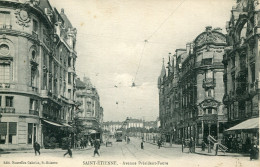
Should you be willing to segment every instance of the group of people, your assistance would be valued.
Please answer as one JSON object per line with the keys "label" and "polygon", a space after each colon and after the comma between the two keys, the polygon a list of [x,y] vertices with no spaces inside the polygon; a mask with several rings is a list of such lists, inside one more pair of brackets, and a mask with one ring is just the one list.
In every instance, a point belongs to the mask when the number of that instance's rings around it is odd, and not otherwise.
{"label": "group of people", "polygon": [[195,142],[193,138],[192,137],[188,140],[182,139],[182,152],[183,152],[185,147],[188,147],[189,149],[189,153],[194,153],[195,151]]}
{"label": "group of people", "polygon": [[[96,139],[97,140],[94,140],[92,144],[93,144],[94,148],[94,152],[93,157],[95,157],[96,153],[99,157],[100,156],[99,152],[100,146],[101,145],[100,141]],[[36,141],[35,141],[33,145],[34,150],[35,152],[35,156],[37,156],[37,152],[39,156],[40,154],[40,148],[41,148],[39,143]],[[72,159],[72,152],[71,147],[69,144],[67,147],[67,152],[63,155],[64,157],[68,154]]]}

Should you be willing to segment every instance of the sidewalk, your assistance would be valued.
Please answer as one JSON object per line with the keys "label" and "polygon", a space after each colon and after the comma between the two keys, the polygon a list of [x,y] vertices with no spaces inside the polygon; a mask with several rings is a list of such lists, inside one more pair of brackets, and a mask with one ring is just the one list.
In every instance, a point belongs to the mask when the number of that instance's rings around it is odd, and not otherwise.
{"label": "sidewalk", "polygon": [[[32,149],[26,149],[22,150],[0,150],[0,154],[4,154],[17,153],[34,153],[34,150]],[[39,151],[42,153],[46,153],[61,152],[66,152],[66,149],[57,148],[55,149],[47,149],[43,148]],[[73,147],[72,151],[83,151],[92,149],[94,147],[86,147],[88,148],[80,149],[78,148],[74,149]]]}
{"label": "sidewalk", "polygon": [[[223,156],[240,157],[247,157],[251,156],[249,154],[237,153],[231,153],[227,152],[225,153],[221,151],[218,151],[218,155],[216,156]],[[215,156],[215,150],[211,149],[211,153],[208,153],[208,149],[205,149],[205,151],[202,151],[200,147],[196,147],[195,154],[197,154],[207,156]],[[166,143],[161,147],[168,148],[179,148],[181,151],[182,147],[180,144],[172,144],[172,146],[170,146],[170,143]],[[189,148],[185,147],[183,153],[189,153]],[[153,143],[152,141],[147,141],[145,142],[153,145],[157,145],[157,143]]]}
{"label": "sidewalk", "polygon": [[[180,148],[181,150],[181,145],[176,144],[172,144],[172,145],[171,147],[170,143],[165,143],[160,147],[169,148]],[[145,142],[150,144],[155,145],[157,146],[157,142],[153,143],[152,141],[145,141]]]}

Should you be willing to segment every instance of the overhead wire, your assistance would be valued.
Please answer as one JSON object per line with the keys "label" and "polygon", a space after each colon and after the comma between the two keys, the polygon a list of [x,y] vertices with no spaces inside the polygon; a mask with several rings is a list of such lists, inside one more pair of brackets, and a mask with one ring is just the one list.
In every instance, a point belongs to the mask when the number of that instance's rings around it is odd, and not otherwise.
{"label": "overhead wire", "polygon": [[140,68],[142,58],[144,54],[144,50],[146,45],[148,42],[159,30],[167,21],[177,10],[186,0],[181,0],[180,2],[170,15],[162,22],[148,38],[144,40],[144,45],[142,50],[141,55],[137,69],[133,82],[133,84],[135,84],[136,78]]}

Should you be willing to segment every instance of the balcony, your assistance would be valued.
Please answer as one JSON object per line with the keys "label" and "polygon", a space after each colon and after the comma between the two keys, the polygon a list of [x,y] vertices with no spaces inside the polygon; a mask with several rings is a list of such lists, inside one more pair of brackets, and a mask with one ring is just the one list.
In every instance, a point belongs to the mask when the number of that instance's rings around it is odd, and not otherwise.
{"label": "balcony", "polygon": [[12,25],[0,24],[0,29],[12,29]]}
{"label": "balcony", "polygon": [[29,114],[32,115],[40,116],[39,115],[39,111],[33,110],[29,110]]}
{"label": "balcony", "polygon": [[203,88],[207,88],[214,87],[216,86],[216,82],[214,78],[208,78],[203,80],[203,86],[202,84]]}
{"label": "balcony", "polygon": [[15,108],[13,107],[0,107],[0,113],[15,113]]}

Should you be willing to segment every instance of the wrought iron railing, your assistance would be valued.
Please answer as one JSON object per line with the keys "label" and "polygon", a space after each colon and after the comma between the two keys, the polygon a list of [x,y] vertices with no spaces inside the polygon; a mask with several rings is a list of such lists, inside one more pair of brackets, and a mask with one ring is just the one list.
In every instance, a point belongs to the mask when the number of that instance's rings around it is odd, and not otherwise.
{"label": "wrought iron railing", "polygon": [[0,107],[0,113],[15,113],[15,108],[13,107]]}

